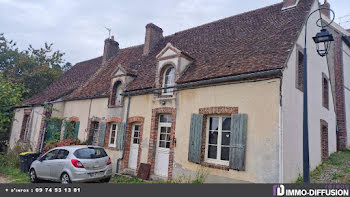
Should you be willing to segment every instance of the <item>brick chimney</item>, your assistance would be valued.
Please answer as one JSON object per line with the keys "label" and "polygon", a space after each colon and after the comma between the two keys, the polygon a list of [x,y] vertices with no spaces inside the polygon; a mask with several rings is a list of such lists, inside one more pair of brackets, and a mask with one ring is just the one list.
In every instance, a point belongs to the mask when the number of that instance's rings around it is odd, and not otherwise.
{"label": "brick chimney", "polygon": [[104,64],[110,59],[114,56],[115,56],[119,49],[119,43],[114,40],[114,36],[111,36],[111,38],[108,38],[105,40],[104,49],[103,55],[102,64]]}
{"label": "brick chimney", "polygon": [[[320,11],[322,12],[321,13],[329,18],[330,18],[330,10],[326,10],[324,9]],[[330,4],[326,1],[328,0],[324,0],[324,4],[320,5],[320,8],[330,8]]]}
{"label": "brick chimney", "polygon": [[146,25],[145,43],[144,44],[143,55],[148,55],[150,52],[156,45],[159,41],[163,39],[163,30],[159,27],[153,24],[154,23],[150,23]]}

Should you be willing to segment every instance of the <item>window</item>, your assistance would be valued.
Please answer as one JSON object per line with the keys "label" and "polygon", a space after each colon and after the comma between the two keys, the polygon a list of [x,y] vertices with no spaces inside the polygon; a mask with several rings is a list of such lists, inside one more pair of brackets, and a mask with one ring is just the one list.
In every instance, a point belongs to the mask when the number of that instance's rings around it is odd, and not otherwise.
{"label": "window", "polygon": [[231,119],[230,117],[220,116],[213,116],[208,118],[208,122],[207,125],[208,125],[206,141],[206,161],[217,164],[226,165],[230,164],[229,163],[229,150],[230,146],[231,124]]}
{"label": "window", "polygon": [[328,80],[325,74],[323,74],[322,81],[322,99],[323,107],[325,107],[325,108],[329,109],[329,89]]}
{"label": "window", "polygon": [[99,122],[93,122],[92,129],[92,144],[97,143],[97,138],[99,126]]}
{"label": "window", "polygon": [[298,50],[297,53],[297,61],[296,78],[296,88],[300,90],[301,91],[303,91],[303,82],[304,66],[304,56],[303,52],[300,51],[302,50]]}
{"label": "window", "polygon": [[61,148],[58,152],[57,157],[57,159],[66,159],[69,153],[69,151],[62,149]]}
{"label": "window", "polygon": [[113,123],[112,122],[110,129],[109,145],[111,147],[116,147],[116,143],[117,129],[117,124]]}
{"label": "window", "polygon": [[53,150],[49,152],[45,155],[44,155],[42,160],[52,160],[56,159],[57,154],[59,150],[55,149],[57,150]]}
{"label": "window", "polygon": [[[171,67],[167,69],[164,74],[163,83],[163,88],[166,88],[174,86],[175,76],[175,68],[173,67]],[[164,95],[171,95],[173,92],[173,88],[168,88],[170,89],[164,89],[163,92]]]}
{"label": "window", "polygon": [[76,127],[76,122],[74,121],[70,121],[67,126],[67,135],[66,133],[65,139],[70,138],[74,138],[74,135]]}
{"label": "window", "polygon": [[163,148],[170,148],[170,143],[171,129],[172,115],[168,114],[164,115],[160,115],[160,116],[159,126],[158,147]]}
{"label": "window", "polygon": [[119,81],[117,81],[114,85],[113,87],[111,101],[111,105],[115,106],[116,105],[121,105],[122,103],[122,83]]}
{"label": "window", "polygon": [[85,148],[79,149],[74,152],[74,155],[79,159],[94,159],[106,157],[107,155],[103,148],[99,148],[89,147],[90,148]]}
{"label": "window", "polygon": [[28,129],[27,129],[30,117],[29,114],[25,114],[23,118],[22,125],[22,127],[20,135],[20,139],[25,141],[27,137],[27,133]]}
{"label": "window", "polygon": [[132,139],[133,137],[132,142],[134,144],[139,144],[140,142],[139,143],[140,131],[140,125],[137,124],[133,126],[133,134]]}

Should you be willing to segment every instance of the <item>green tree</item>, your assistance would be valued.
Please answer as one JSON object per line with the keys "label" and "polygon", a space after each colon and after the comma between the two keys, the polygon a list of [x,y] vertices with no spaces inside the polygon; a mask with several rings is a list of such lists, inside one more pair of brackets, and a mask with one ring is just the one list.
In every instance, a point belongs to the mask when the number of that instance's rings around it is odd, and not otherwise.
{"label": "green tree", "polygon": [[56,80],[67,70],[71,68],[71,64],[68,62],[66,63],[63,58],[64,53],[58,50],[54,52],[52,48],[53,44],[49,44],[45,43],[43,48],[37,49],[33,48],[30,44],[27,50],[20,51],[16,46],[16,43],[12,41],[8,41],[4,36],[4,34],[0,34],[0,73],[2,73],[4,78],[13,82],[14,83],[23,84],[26,90],[23,96],[24,99],[28,98],[43,91],[46,87]]}
{"label": "green tree", "polygon": [[24,88],[22,84],[16,84],[10,81],[5,79],[1,73],[0,74],[0,133],[3,133],[8,131],[10,127],[14,113],[12,106],[18,106],[21,102],[23,91],[24,93]]}

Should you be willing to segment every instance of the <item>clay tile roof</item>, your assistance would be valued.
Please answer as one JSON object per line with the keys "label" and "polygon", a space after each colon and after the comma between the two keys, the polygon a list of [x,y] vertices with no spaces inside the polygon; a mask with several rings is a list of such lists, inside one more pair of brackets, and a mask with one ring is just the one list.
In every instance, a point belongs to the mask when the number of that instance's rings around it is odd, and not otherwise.
{"label": "clay tile roof", "polygon": [[58,80],[54,82],[46,88],[43,92],[28,99],[23,103],[27,105],[32,104],[43,104],[44,102],[51,101],[58,99],[74,91],[78,87],[87,81],[91,76],[91,75],[95,73],[101,65],[102,61],[102,57],[98,57],[93,59],[81,62],[76,64],[69,70],[64,73]]}
{"label": "clay tile roof", "polygon": [[141,57],[142,59],[143,48],[143,44],[138,46],[132,47],[119,50],[115,56],[108,62],[101,67],[86,83],[76,90],[71,94],[63,98],[69,100],[73,99],[86,98],[105,96],[109,94],[111,75],[116,69],[118,65],[122,65],[126,72],[133,75],[137,75],[136,71],[139,65],[133,62],[138,62]]}
{"label": "clay tile roof", "polygon": [[[183,51],[194,59],[194,63],[190,65],[186,71],[176,83],[181,83],[241,74],[282,68],[286,61],[304,22],[306,15],[310,9],[313,0],[301,0],[295,9],[282,12],[282,3],[277,4],[249,12],[230,17],[183,31],[174,34],[166,37],[163,42],[159,44],[158,50],[155,54],[159,53],[166,43],[171,42],[174,46]],[[156,64],[155,60],[152,56],[148,61],[142,61],[143,64],[138,71],[138,77],[128,85],[127,90],[134,90],[153,87],[155,78]]]}
{"label": "clay tile roof", "polygon": [[241,14],[226,18],[176,33],[165,37],[157,45],[148,56],[143,56],[143,45],[120,49],[115,56],[91,76],[89,80],[85,82],[77,88],[71,93],[62,98],[67,100],[108,96],[110,90],[111,74],[121,64],[129,74],[136,75],[133,81],[126,86],[127,91],[145,89],[154,87],[157,61],[156,56],[169,42],[188,56],[193,58],[193,62],[175,83],[182,83],[222,77],[269,70],[281,69],[286,62],[298,35],[303,25],[306,16],[314,0],[300,0],[296,8],[285,11],[281,11],[283,3],[277,4]]}

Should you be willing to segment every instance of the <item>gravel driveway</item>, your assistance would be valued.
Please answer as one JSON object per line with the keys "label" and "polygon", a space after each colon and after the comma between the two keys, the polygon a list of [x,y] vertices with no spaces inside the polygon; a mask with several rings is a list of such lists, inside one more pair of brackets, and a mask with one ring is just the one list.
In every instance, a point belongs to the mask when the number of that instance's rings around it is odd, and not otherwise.
{"label": "gravel driveway", "polygon": [[9,183],[10,182],[6,177],[0,176],[0,183]]}

